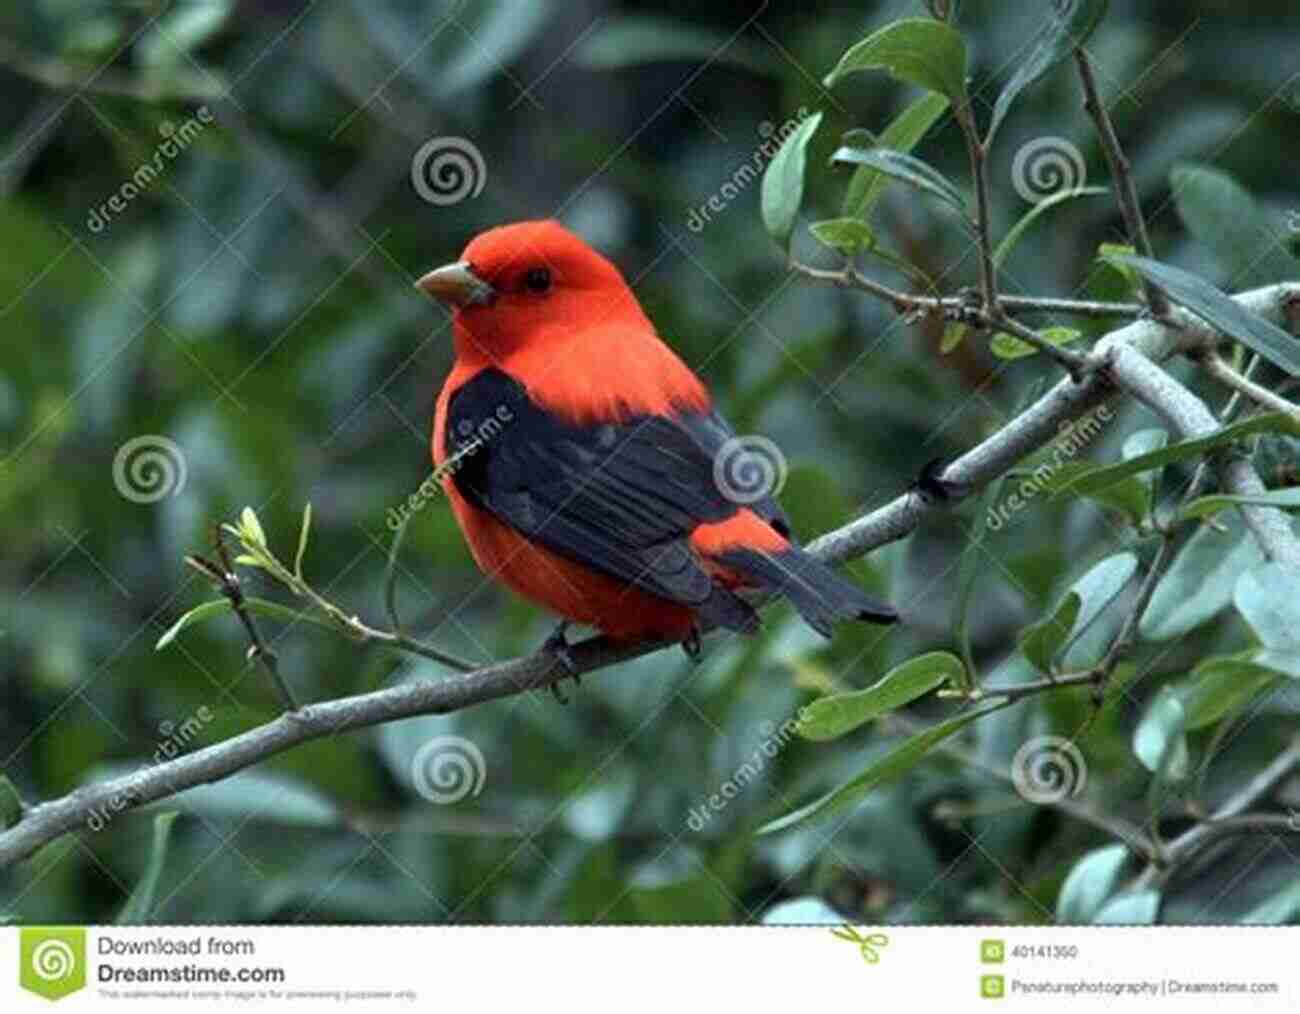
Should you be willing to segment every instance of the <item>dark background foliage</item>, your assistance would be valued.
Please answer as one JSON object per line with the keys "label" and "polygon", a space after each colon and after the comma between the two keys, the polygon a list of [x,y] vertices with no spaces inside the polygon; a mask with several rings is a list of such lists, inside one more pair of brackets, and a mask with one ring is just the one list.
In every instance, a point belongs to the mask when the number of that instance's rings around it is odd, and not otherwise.
{"label": "dark background foliage", "polygon": [[[847,176],[825,162],[845,129],[881,129],[915,93],[882,75],[858,75],[829,93],[818,83],[850,43],[894,17],[924,14],[916,1],[800,5],[248,0],[157,4],[23,0],[0,11],[0,448],[0,767],[28,800],[54,797],[106,772],[145,763],[186,721],[208,715],[190,750],[267,720],[279,704],[231,617],[196,626],[159,652],[157,637],[212,590],[181,559],[209,545],[211,525],[254,505],[274,546],[290,559],[305,502],[315,509],[306,573],[333,600],[380,624],[389,512],[426,478],[432,400],[450,363],[447,316],[410,286],[486,226],[555,215],[617,261],[663,334],[706,378],[739,430],[773,437],[792,465],[783,499],[803,536],[818,534],[904,491],[927,460],[955,455],[1004,422],[1048,367],[1035,358],[1008,365],[972,342],[943,357],[934,327],[907,324],[864,296],[794,280],[760,222],[756,180],[696,229],[691,215],[754,157],[767,127],[819,108],[827,117],[811,150],[806,216],[834,217]],[[541,693],[313,743],[183,800],[152,916],[163,921],[755,921],[786,900],[816,898],[852,921],[1047,921],[1070,866],[1110,838],[1084,823],[1020,800],[1000,772],[1030,736],[1078,733],[1089,711],[1083,694],[1035,699],[973,727],[964,761],[938,754],[867,799],[844,824],[755,839],[758,825],[843,780],[896,740],[888,722],[829,744],[782,740],[759,774],[693,829],[690,818],[816,692],[864,686],[919,650],[951,647],[957,571],[978,509],[968,505],[849,569],[902,605],[903,629],[845,628],[827,645],[777,608],[757,641],[713,640],[700,667],[669,651],[588,678],[568,708]],[[1118,0],[1090,45],[1105,97],[1132,159],[1159,255],[1233,289],[1279,279],[1267,266],[1191,235],[1168,185],[1175,164],[1198,161],[1232,173],[1257,199],[1287,264],[1286,225],[1300,210],[1300,17],[1293,4]],[[1014,638],[1096,562],[1133,545],[1132,532],[1095,502],[1034,502],[979,550],[970,629],[980,667],[1006,680],[1031,678]],[[434,500],[409,526],[398,586],[410,628],[477,663],[512,657],[537,645],[551,619],[481,581],[444,504]],[[131,812],[65,837],[0,878],[0,913],[21,921],[110,921],[146,866],[152,820]],[[1246,645],[1241,621],[1224,613],[1231,576],[1200,569],[1181,588],[1222,599],[1188,635],[1145,648],[1126,694],[1081,736],[1091,806],[1144,820],[1150,778],[1129,749],[1135,724],[1153,695],[1209,653]],[[1093,262],[1098,243],[1123,240],[1116,204],[1104,196],[1066,204],[1026,237],[1006,266],[1009,292],[1113,295],[1117,280]],[[1170,887],[1161,916],[1170,921],[1231,921],[1294,880],[1294,844],[1266,835],[1238,842]],[[287,678],[302,699],[333,697],[443,673],[437,665],[362,648],[312,625],[264,623]],[[995,225],[1000,234],[1027,210],[1011,179],[1016,150],[1042,135],[1070,138],[1097,184],[1107,173],[1072,76],[1062,70],[1024,94],[990,159]],[[891,246],[953,291],[976,280],[976,262],[951,216],[895,185],[878,213]],[[1294,727],[1300,697],[1286,680],[1223,731],[1193,796],[1212,801],[1266,762]],[[1042,5],[967,1],[961,13],[981,121],[1037,26]],[[424,742],[449,733],[472,740],[487,762],[482,792],[453,806],[435,806],[413,791],[410,762]],[[409,175],[416,150],[434,136],[467,137],[482,154],[486,176],[480,195],[445,207],[420,200]],[[114,487],[113,458],[130,438],[162,434],[183,451],[184,487],[154,503],[133,503]],[[201,107],[214,117],[144,190],[98,229],[91,216]],[[968,180],[961,135],[949,118],[917,150],[956,181]],[[1109,461],[1151,415],[1125,408],[1087,451]],[[801,226],[794,245],[808,259],[831,263]],[[941,700],[909,710],[909,722],[951,713]],[[1186,825],[1177,807],[1160,799],[1165,834]],[[1268,465],[1289,468],[1291,446],[1273,440]],[[251,591],[283,600],[284,591],[251,575]]]}

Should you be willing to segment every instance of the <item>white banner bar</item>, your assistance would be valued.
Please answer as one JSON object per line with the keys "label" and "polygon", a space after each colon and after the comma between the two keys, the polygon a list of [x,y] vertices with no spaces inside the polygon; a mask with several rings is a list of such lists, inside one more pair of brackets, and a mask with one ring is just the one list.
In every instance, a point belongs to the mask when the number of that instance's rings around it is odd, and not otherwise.
{"label": "white banner bar", "polygon": [[496,1010],[503,1004],[561,1006],[567,1012],[662,1012],[666,1004],[697,1010],[708,1004],[799,1009],[819,1001],[943,1003],[948,1010],[1065,1009],[1072,1011],[1300,1010],[1300,927],[1177,928],[795,927],[181,927],[7,927],[0,931],[0,968],[7,969],[0,1011],[48,1011],[52,999],[68,1010],[168,1011],[309,1010],[344,1004],[360,1010]]}

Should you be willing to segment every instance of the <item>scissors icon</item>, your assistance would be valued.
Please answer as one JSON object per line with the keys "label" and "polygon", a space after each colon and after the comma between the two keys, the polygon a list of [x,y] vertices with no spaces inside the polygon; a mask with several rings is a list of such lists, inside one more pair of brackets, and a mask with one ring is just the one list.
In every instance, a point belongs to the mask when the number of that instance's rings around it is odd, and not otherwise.
{"label": "scissors icon", "polygon": [[852,927],[847,924],[840,928],[831,930],[832,935],[840,939],[856,943],[864,960],[871,965],[879,962],[880,956],[877,949],[888,945],[890,939],[883,933],[874,933],[863,935],[859,933]]}

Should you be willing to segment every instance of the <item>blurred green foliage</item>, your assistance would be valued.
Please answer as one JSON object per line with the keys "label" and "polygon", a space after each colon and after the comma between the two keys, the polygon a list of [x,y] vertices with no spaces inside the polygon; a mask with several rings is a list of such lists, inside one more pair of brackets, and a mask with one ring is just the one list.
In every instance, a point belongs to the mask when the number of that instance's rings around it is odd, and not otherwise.
{"label": "blurred green foliage", "polygon": [[[0,527],[0,769],[28,803],[148,762],[184,728],[188,751],[273,717],[278,700],[231,617],[193,627],[157,653],[158,636],[211,592],[181,557],[209,549],[212,527],[250,504],[287,560],[306,501],[316,514],[304,572],[333,600],[379,624],[390,509],[426,478],[432,400],[450,363],[447,318],[409,285],[486,226],[556,215],[619,263],[661,331],[707,380],[739,430],[771,435],[793,465],[782,499],[806,538],[902,493],[929,459],[953,456],[1006,421],[1047,367],[1039,357],[1000,360],[969,339],[941,355],[942,327],[904,322],[862,295],[795,281],[764,229],[758,181],[734,182],[772,132],[816,110],[794,252],[833,265],[806,222],[858,214],[870,186],[873,239],[949,293],[976,281],[976,262],[951,211],[902,185],[827,164],[847,130],[881,131],[923,93],[877,73],[820,84],[848,46],[895,18],[926,16],[920,2],[780,5],[304,0],[21,0],[0,11],[0,240]],[[778,607],[754,641],[711,639],[700,667],[669,651],[588,678],[568,708],[541,693],[319,741],[168,803],[181,819],[113,813],[0,875],[0,913],[25,921],[437,921],[724,922],[778,919],[1023,922],[1101,918],[1126,869],[1105,832],[1017,797],[1005,773],[1032,736],[1075,736],[1087,763],[1089,805],[1173,835],[1189,824],[1185,799],[1214,804],[1277,753],[1297,724],[1297,683],[1247,659],[1204,666],[1256,643],[1232,605],[1234,583],[1259,557],[1232,511],[1198,532],[1157,591],[1139,655],[1095,718],[1083,693],[1041,695],[954,731],[961,755],[937,752],[856,802],[845,821],[756,838],[758,827],[841,785],[898,749],[903,725],[952,718],[954,704],[933,696],[827,743],[786,733],[789,718],[819,694],[864,688],[921,651],[956,650],[997,685],[1036,678],[1031,661],[1094,657],[1121,623],[1131,597],[1098,587],[1098,570],[1152,551],[1112,502],[1040,494],[994,531],[977,499],[849,569],[904,609],[901,629],[844,628],[826,645]],[[1159,256],[1232,291],[1294,272],[1300,207],[1300,16],[1290,3],[1115,1],[1090,44],[1104,96],[1131,157]],[[481,580],[443,503],[434,501],[409,525],[398,577],[409,629],[476,663],[534,648],[551,620]],[[1054,207],[1026,232],[1004,263],[1007,292],[1129,299],[1132,283],[1096,252],[1125,238],[1115,202],[1095,196]],[[1230,841],[1167,888],[1161,920],[1223,922],[1264,907],[1270,921],[1295,919],[1295,842],[1264,836]],[[1105,185],[1105,165],[1069,72],[1027,87],[1003,121],[990,161],[995,237],[1030,210],[1012,178],[1015,152],[1045,135],[1075,144],[1092,183]],[[447,673],[433,663],[366,650],[308,624],[263,624],[300,699],[328,698]],[[970,0],[960,6],[973,108],[982,125],[1039,27],[1038,5]],[[482,156],[482,192],[450,205],[420,199],[411,160],[434,137],[466,138]],[[482,791],[450,806],[429,802],[411,765],[432,738],[467,738],[485,758]],[[957,126],[936,107],[897,140],[968,193],[965,153]],[[1109,464],[1153,416],[1127,406],[1082,451]],[[146,501],[122,495],[121,448],[136,437],[165,437],[179,452],[127,476]],[[1295,442],[1269,435],[1254,449],[1269,486],[1295,485]],[[1176,462],[1144,479],[1166,494],[1184,485],[1195,462]],[[1241,678],[1253,689],[1233,702],[1191,691]],[[1145,897],[1119,897],[1110,916],[1153,915]],[[831,246],[864,244],[862,229],[839,226]],[[249,592],[274,598],[283,591],[252,575]],[[1017,632],[1053,620],[1020,652]],[[1072,320],[1090,341],[1108,323]],[[872,258],[892,285],[908,276]],[[1271,592],[1251,587],[1243,614]]]}

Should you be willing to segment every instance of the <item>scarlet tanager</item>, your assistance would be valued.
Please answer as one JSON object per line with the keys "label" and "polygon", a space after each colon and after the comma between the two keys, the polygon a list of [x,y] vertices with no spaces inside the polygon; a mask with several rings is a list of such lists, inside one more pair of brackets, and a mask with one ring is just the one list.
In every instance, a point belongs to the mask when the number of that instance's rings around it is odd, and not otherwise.
{"label": "scarlet tanager", "polygon": [[436,402],[432,458],[473,556],[486,574],[565,618],[547,645],[565,660],[564,628],[571,621],[591,626],[618,640],[665,639],[696,647],[702,625],[750,633],[758,628],[757,614],[736,592],[751,587],[786,596],[812,628],[829,637],[833,622],[852,618],[887,624],[898,619],[893,607],[877,602],[800,548],[780,507],[770,496],[736,498],[715,478],[717,457],[735,433],[716,409],[704,384],[660,338],[615,265],[555,221],[527,221],[494,228],[472,239],[457,262],[432,270],[416,283],[421,290],[452,305],[455,364]]}

